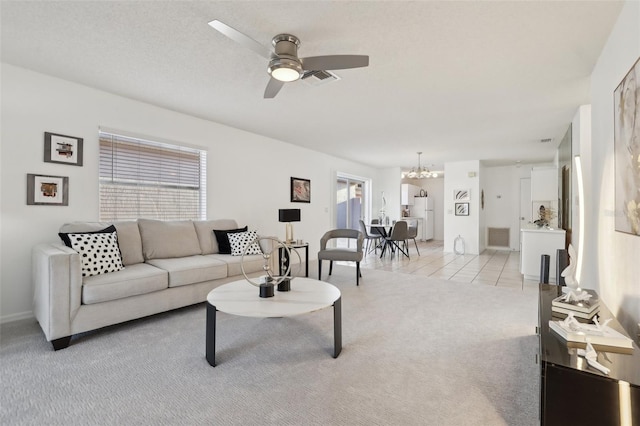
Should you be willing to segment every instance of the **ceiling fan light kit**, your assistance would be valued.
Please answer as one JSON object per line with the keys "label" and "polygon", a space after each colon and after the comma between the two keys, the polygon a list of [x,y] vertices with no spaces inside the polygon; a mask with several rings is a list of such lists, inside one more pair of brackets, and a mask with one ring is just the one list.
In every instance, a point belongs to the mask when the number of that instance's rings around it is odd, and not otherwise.
{"label": "ceiling fan light kit", "polygon": [[291,82],[300,78],[303,72],[302,65],[297,57],[297,49],[300,44],[299,38],[289,34],[279,34],[273,38],[272,43],[275,49],[275,57],[269,62],[268,71],[271,76],[276,79],[283,82]]}
{"label": "ceiling fan light kit", "polygon": [[285,83],[298,80],[307,72],[366,67],[369,63],[369,57],[365,55],[333,55],[299,58],[297,51],[301,41],[295,36],[290,34],[279,34],[272,38],[273,52],[251,38],[235,29],[217,20],[207,23],[213,28],[234,41],[250,49],[269,60],[267,71],[271,77],[265,90],[264,98],[274,98]]}

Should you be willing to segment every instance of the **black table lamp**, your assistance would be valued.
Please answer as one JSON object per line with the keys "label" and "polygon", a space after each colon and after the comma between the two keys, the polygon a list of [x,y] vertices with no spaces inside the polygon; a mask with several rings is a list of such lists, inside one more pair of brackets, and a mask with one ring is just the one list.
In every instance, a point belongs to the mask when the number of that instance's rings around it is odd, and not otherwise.
{"label": "black table lamp", "polygon": [[301,215],[301,209],[279,209],[279,222],[286,222],[286,243],[293,243],[293,228],[291,222],[299,222]]}

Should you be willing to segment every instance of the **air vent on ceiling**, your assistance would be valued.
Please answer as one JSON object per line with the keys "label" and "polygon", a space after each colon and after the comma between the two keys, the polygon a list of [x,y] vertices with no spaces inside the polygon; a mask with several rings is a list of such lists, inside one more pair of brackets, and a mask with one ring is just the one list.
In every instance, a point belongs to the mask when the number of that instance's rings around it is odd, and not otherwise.
{"label": "air vent on ceiling", "polygon": [[340,79],[338,76],[329,71],[322,70],[318,71],[305,71],[301,79],[306,83],[312,86],[316,86],[329,83]]}
{"label": "air vent on ceiling", "polygon": [[545,139],[541,139],[540,142],[543,143],[550,143],[552,140],[552,138],[547,138]]}

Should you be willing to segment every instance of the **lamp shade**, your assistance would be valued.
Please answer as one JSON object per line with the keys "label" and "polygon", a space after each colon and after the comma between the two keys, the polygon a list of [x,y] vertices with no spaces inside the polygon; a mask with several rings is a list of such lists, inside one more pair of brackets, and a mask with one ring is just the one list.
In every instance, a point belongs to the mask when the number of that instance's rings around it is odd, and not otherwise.
{"label": "lamp shade", "polygon": [[301,210],[299,209],[279,209],[279,222],[297,222],[301,220]]}

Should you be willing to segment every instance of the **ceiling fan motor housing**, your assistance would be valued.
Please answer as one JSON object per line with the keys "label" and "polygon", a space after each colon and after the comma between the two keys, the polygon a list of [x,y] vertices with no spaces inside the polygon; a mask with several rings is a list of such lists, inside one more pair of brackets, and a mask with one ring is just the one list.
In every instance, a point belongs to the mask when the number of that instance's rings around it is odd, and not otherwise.
{"label": "ceiling fan motor housing", "polygon": [[296,71],[298,75],[296,79],[302,75],[303,71],[302,65],[297,55],[297,49],[300,44],[300,40],[296,37],[290,34],[280,34],[271,39],[275,50],[275,56],[269,61],[268,71],[271,75],[276,70],[283,68]]}

